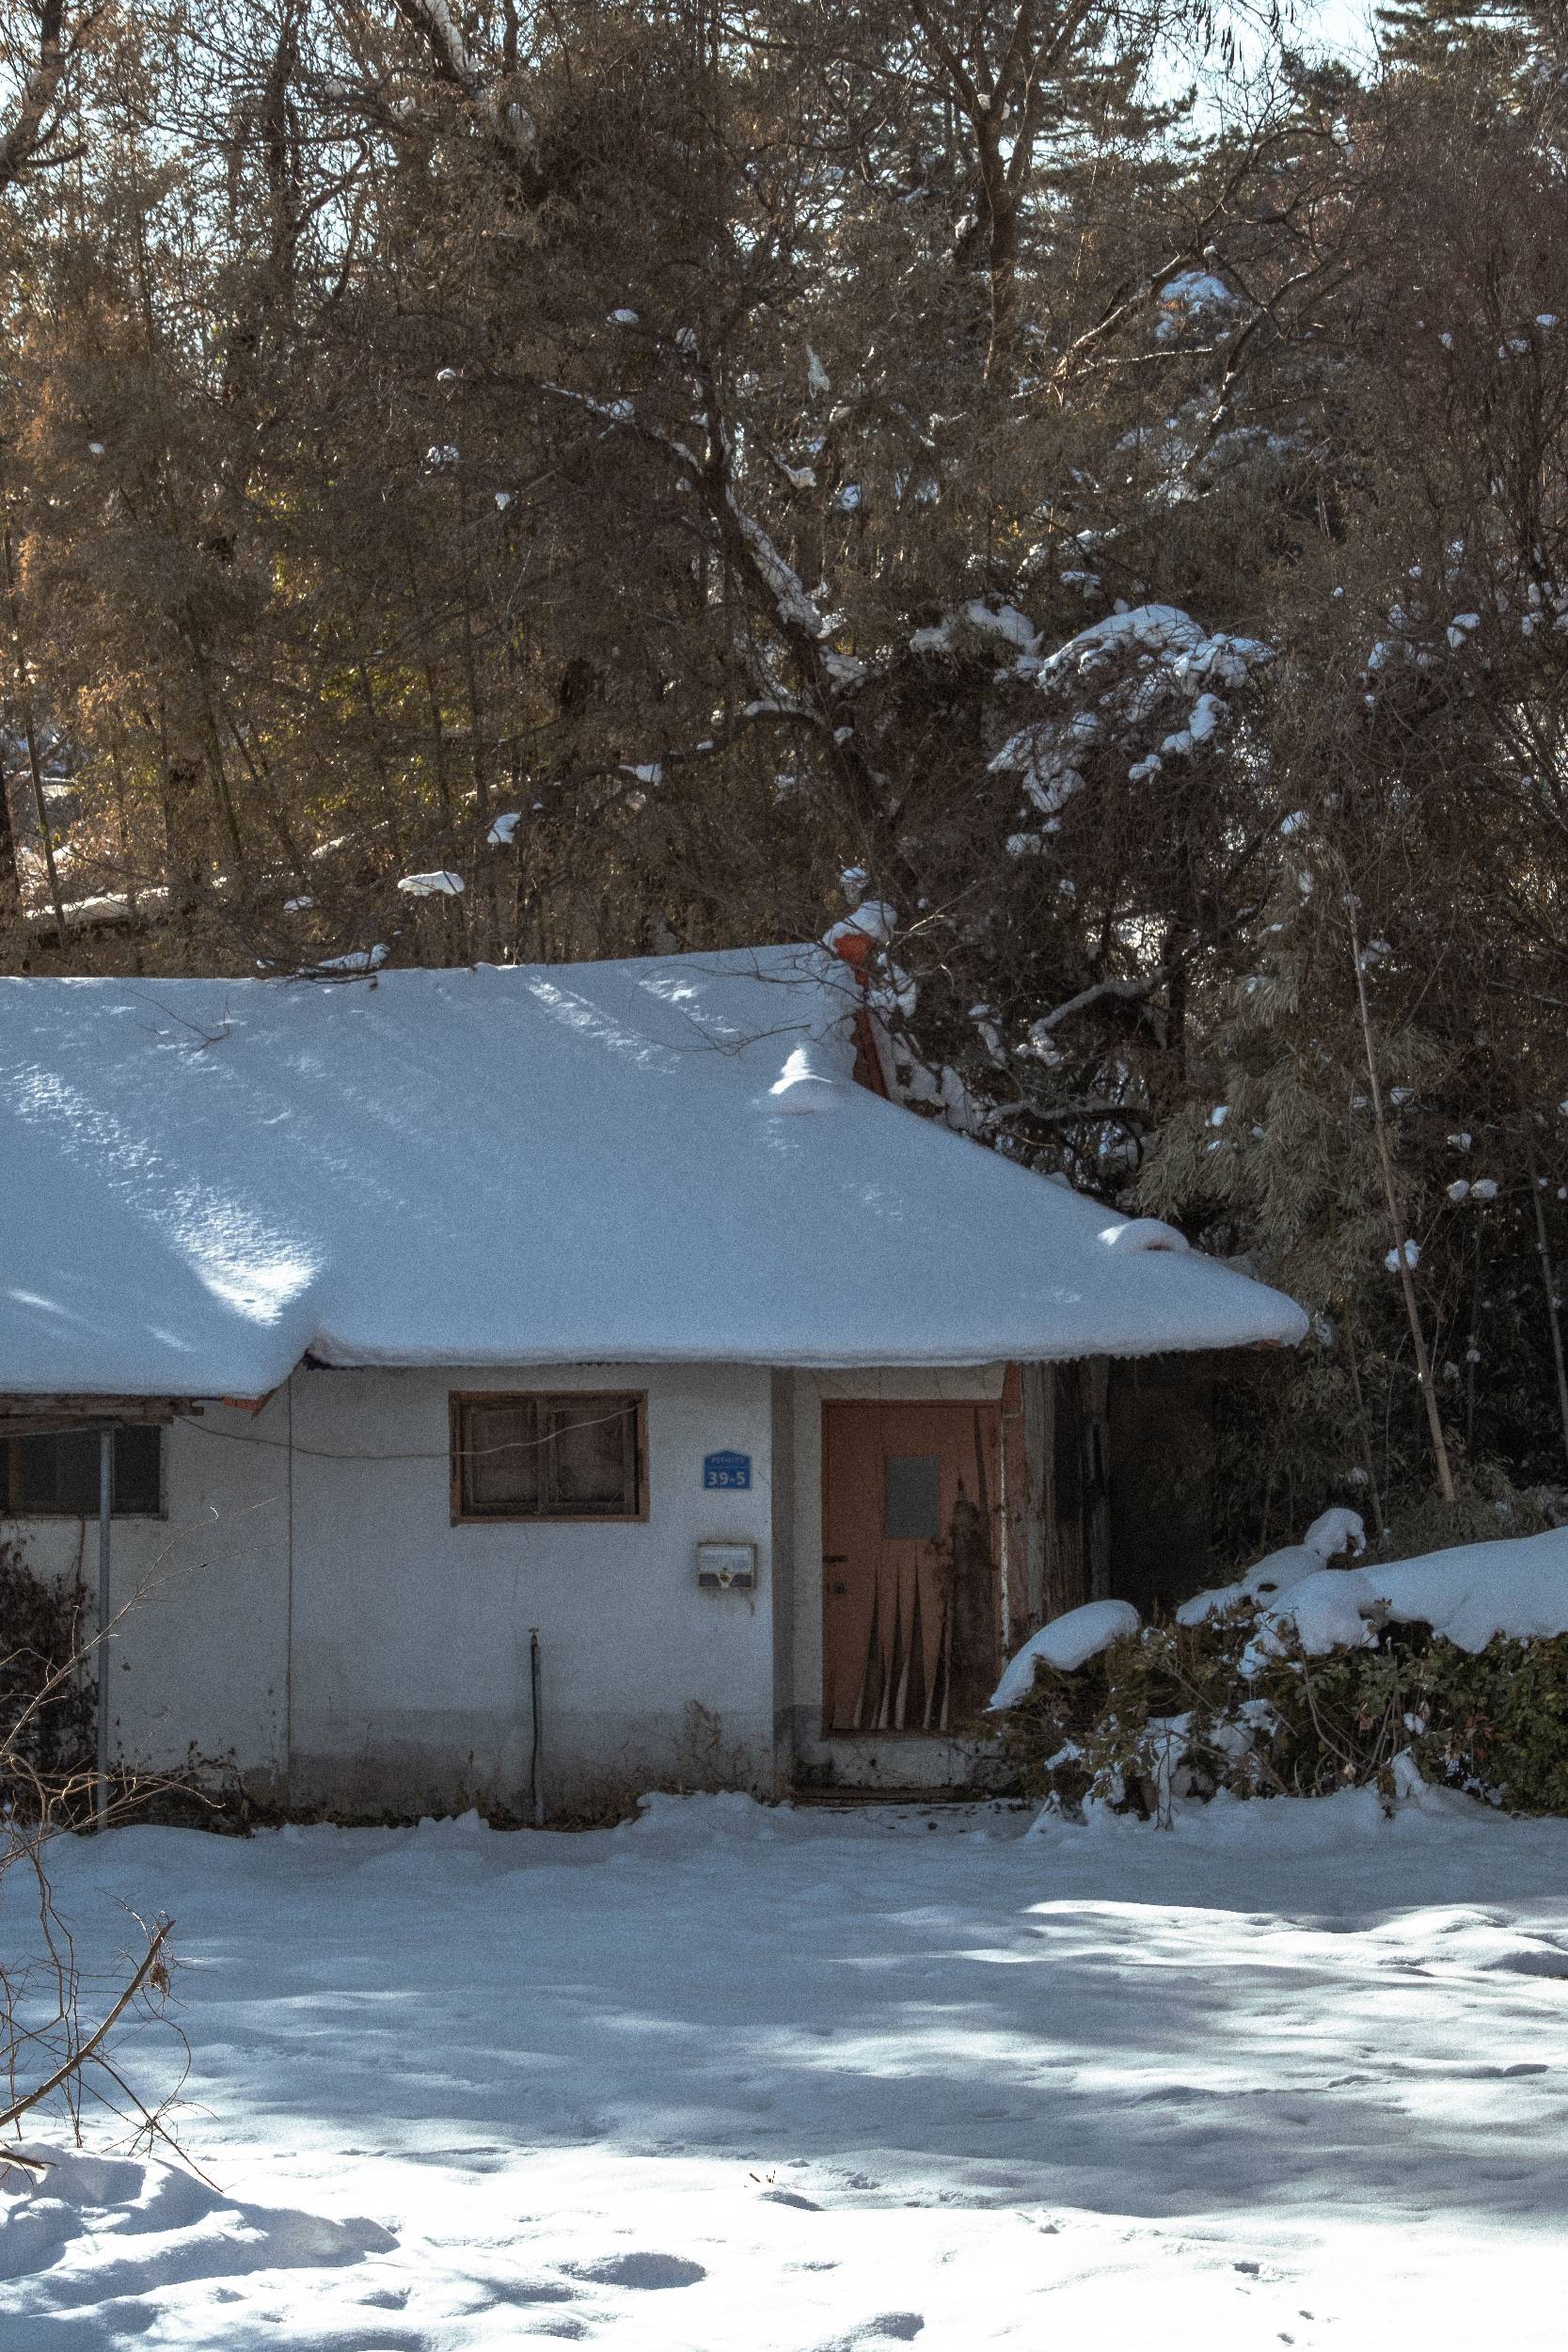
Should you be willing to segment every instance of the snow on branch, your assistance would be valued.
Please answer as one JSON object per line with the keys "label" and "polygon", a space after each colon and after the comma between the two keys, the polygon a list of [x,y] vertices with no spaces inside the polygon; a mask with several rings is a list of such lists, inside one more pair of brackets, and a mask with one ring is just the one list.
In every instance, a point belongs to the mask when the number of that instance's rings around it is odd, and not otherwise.
{"label": "snow on branch", "polygon": [[467,47],[447,0],[392,0],[398,16],[421,42],[441,79],[479,107],[496,139],[515,151],[518,158],[532,164],[537,149],[537,129],[531,115],[495,80],[488,78]]}
{"label": "snow on branch", "polygon": [[725,502],[771,596],[782,626],[802,632],[818,643],[830,634],[831,625],[759,522],[738,503],[732,486],[725,485]]}
{"label": "snow on branch", "polygon": [[475,90],[480,77],[445,0],[394,0],[400,14],[419,30],[422,32],[451,75],[472,94]]}
{"label": "snow on branch", "polygon": [[[723,487],[723,504],[755,569],[767,588],[781,625],[819,644],[831,633],[832,625],[762,525],[738,501],[727,478]],[[689,445],[639,419],[631,403],[622,399],[603,400],[551,381],[542,387],[549,394],[576,403],[610,425],[634,431],[638,437],[661,449],[697,477],[707,472]]]}
{"label": "snow on branch", "polygon": [[1173,966],[1164,965],[1146,975],[1122,978],[1106,978],[1095,983],[1030,1025],[1030,1040],[1048,1036],[1063,1023],[1098,1003],[1109,999],[1134,1002],[1148,996],[1169,978]]}
{"label": "snow on branch", "polygon": [[1101,769],[1124,762],[1126,780],[1136,787],[1150,783],[1168,762],[1217,748],[1230,720],[1230,696],[1274,658],[1274,648],[1262,641],[1207,630],[1180,607],[1150,604],[1117,611],[1080,631],[1047,657],[1022,656],[1013,665],[1013,675],[1032,679],[1046,698],[1070,706],[1016,730],[990,759],[991,772],[1019,772],[1024,792],[1043,824],[1008,841],[1016,855],[1043,848],[1043,837],[1059,831],[1063,809],[1085,786],[1091,757]]}
{"label": "snow on branch", "polygon": [[1243,683],[1252,668],[1274,659],[1274,648],[1262,641],[1208,632],[1182,609],[1167,605],[1152,604],[1117,611],[1082,630],[1039,663],[1037,675],[1042,689],[1069,675],[1092,675],[1117,652],[1134,651],[1159,660],[1176,683],[1214,682],[1235,687]]}
{"label": "snow on branch", "polygon": [[999,600],[994,606],[982,599],[972,599],[945,614],[939,623],[916,630],[908,641],[912,653],[950,653],[962,644],[966,636],[974,641],[998,640],[1026,657],[1037,653],[1040,639],[1026,616],[1014,606]]}

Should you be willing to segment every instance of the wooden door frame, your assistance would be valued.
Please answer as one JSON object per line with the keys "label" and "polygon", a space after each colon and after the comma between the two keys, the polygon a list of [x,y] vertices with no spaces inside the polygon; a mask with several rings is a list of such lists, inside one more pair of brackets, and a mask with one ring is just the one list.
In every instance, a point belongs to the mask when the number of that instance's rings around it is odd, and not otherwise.
{"label": "wooden door frame", "polygon": [[[942,1723],[911,1726],[835,1724],[830,1720],[832,1661],[829,1627],[829,1516],[832,1506],[830,1419],[838,1414],[846,1424],[863,1415],[870,1422],[890,1414],[960,1416],[979,1436],[980,1493],[974,1499],[983,1508],[990,1548],[990,1606],[994,1657],[986,1666],[999,1669],[1006,1647],[1009,1605],[1009,1557],[1012,1550],[1006,1451],[1006,1388],[1002,1396],[938,1397],[929,1396],[820,1397],[817,1404],[818,1424],[820,1558],[823,1571],[818,1606],[819,1651],[819,1739],[828,1742],[877,1740],[962,1741],[971,1736],[970,1728]],[[953,1671],[951,1651],[938,1656],[945,1673]]]}

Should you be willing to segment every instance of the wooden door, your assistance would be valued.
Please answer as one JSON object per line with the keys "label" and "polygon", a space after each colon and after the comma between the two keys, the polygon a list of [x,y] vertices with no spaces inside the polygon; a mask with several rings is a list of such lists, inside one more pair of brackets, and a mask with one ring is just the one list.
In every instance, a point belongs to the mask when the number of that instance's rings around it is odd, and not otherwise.
{"label": "wooden door", "polygon": [[993,1688],[999,1668],[1000,1414],[997,1404],[829,1402],[823,1407],[823,1734],[958,1734],[970,1730]]}

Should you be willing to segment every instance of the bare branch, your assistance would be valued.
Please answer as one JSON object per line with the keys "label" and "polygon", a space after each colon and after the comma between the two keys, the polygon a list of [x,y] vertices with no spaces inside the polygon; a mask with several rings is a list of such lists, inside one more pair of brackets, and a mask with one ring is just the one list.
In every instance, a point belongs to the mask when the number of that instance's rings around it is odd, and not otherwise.
{"label": "bare branch", "polygon": [[161,1964],[172,1921],[162,1922],[154,1931],[143,1960],[103,2019],[85,2042],[71,2049],[48,2077],[0,2113],[0,2129],[6,2129],[80,2074],[110,2034],[114,2026]]}
{"label": "bare branch", "polygon": [[65,0],[43,0],[40,11],[38,59],[23,84],[16,113],[8,129],[0,135],[0,194],[40,165],[53,126],[54,110],[65,76],[103,14],[103,0],[91,0],[69,27],[65,16]]}

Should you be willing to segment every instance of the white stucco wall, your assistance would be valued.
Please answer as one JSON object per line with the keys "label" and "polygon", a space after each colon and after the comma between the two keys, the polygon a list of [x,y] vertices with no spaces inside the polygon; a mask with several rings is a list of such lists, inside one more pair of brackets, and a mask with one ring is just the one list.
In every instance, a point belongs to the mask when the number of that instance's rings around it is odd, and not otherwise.
{"label": "white stucco wall", "polygon": [[[116,1518],[111,1537],[111,1596],[118,1623],[106,1650],[112,1752],[116,1759],[152,1772],[181,1771],[195,1762],[211,1774],[232,1764],[269,1797],[280,1792],[287,1747],[289,1516],[286,1396],[278,1395],[257,1416],[211,1406],[198,1422],[177,1423],[164,1434],[164,1518]],[[98,1577],[96,1522],[53,1518],[6,1521],[3,1528],[37,1569],[64,1579],[83,1575],[93,1622]]]}
{"label": "white stucco wall", "polygon": [[[617,1802],[647,1786],[723,1784],[772,1790],[775,1773],[770,1608],[769,1375],[754,1367],[620,1367],[531,1369],[528,1374],[300,1371],[294,1377],[294,1547],[291,1790],[295,1804],[319,1800],[350,1811],[479,1802],[526,1811],[531,1743],[529,1632],[537,1626],[542,1646],[544,1774],[549,1810]],[[649,1515],[641,1523],[451,1525],[448,1469],[449,1393],[509,1388],[645,1390]],[[755,1594],[699,1590],[694,1570],[698,1541],[754,1541],[759,1581]],[[746,1494],[703,1489],[703,1456],[728,1448],[752,1455],[753,1485]],[[376,1457],[360,1463],[319,1458],[356,1452]]]}
{"label": "white stucco wall", "polygon": [[[531,1734],[529,1629],[538,1627],[542,1645],[544,1793],[550,1816],[614,1806],[647,1786],[735,1786],[770,1794],[800,1779],[874,1786],[945,1786],[970,1778],[975,1752],[960,1743],[919,1738],[821,1739],[821,1406],[826,1397],[966,1400],[1000,1394],[1003,1368],[826,1374],[715,1365],[428,1372],[300,1370],[258,1416],[215,1406],[165,1433],[166,1518],[114,1521],[114,1603],[132,1603],[111,1648],[109,1682],[116,1756],[152,1770],[236,1767],[258,1792],[295,1806],[369,1815],[481,1806],[527,1816]],[[451,1524],[448,1401],[452,1391],[606,1389],[646,1392],[649,1517],[633,1524]],[[96,1525],[51,1519],[9,1524],[36,1565],[96,1584]],[[754,1594],[699,1590],[694,1553],[703,1539],[755,1543],[759,1580]],[[750,1492],[705,1491],[703,1456],[725,1449],[752,1456]]]}
{"label": "white stucco wall", "polygon": [[[166,1518],[113,1522],[114,1603],[135,1601],[114,1644],[109,1671],[115,1756],[157,1770],[229,1759],[263,1793],[302,1808],[399,1814],[470,1804],[526,1813],[531,1740],[529,1632],[541,1633],[545,1794],[550,1814],[619,1803],[649,1785],[775,1787],[769,1374],[761,1368],[706,1367],[531,1368],[526,1374],[300,1371],[257,1417],[217,1407],[166,1433]],[[451,1524],[448,1396],[454,1390],[610,1388],[646,1391],[649,1514],[643,1522],[602,1524]],[[36,1566],[96,1582],[96,1523],[40,1520],[8,1523]],[[694,1548],[703,1539],[756,1543],[755,1593],[699,1590]],[[705,1491],[702,1457],[721,1449],[752,1455],[751,1491]]]}

